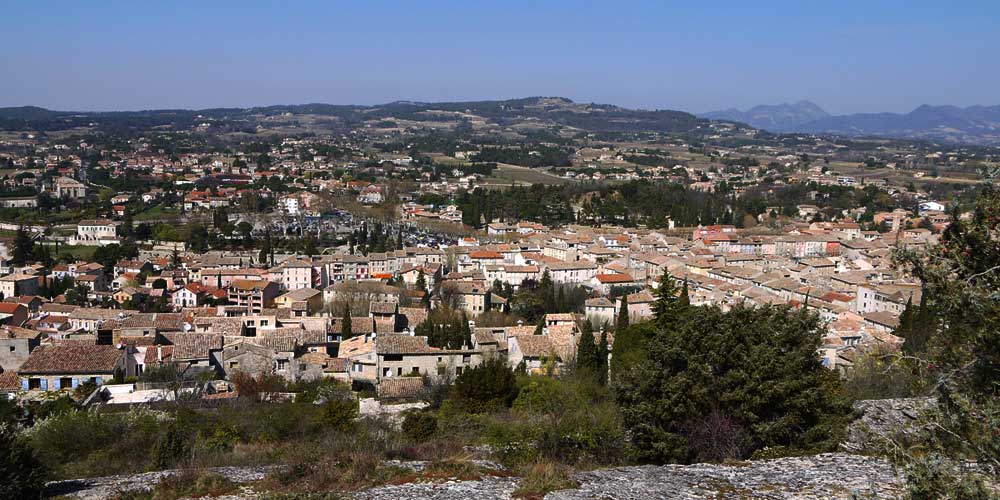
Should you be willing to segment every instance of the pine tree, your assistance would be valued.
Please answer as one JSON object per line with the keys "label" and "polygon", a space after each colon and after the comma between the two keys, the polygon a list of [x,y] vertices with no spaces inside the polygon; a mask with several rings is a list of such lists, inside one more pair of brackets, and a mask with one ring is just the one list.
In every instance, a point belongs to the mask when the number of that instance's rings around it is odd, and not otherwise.
{"label": "pine tree", "polygon": [[535,335],[542,335],[544,334],[545,322],[545,317],[546,316],[542,315],[533,333]]}
{"label": "pine tree", "polygon": [[629,326],[629,312],[627,295],[622,295],[620,302],[620,309],[618,315],[616,326],[616,331],[621,331]]}
{"label": "pine tree", "polygon": [[419,269],[418,276],[416,282],[416,290],[426,292],[427,290],[427,285],[426,278],[422,269]]}
{"label": "pine tree", "polygon": [[681,294],[678,301],[681,306],[686,308],[686,307],[690,306],[690,300],[688,290],[688,282],[686,278],[685,279],[682,287]]}

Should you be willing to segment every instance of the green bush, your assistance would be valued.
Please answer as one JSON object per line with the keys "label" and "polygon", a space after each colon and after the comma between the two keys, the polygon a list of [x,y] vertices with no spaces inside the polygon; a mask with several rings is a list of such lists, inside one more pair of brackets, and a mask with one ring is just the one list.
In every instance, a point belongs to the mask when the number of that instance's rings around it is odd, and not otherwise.
{"label": "green bush", "polygon": [[183,431],[175,424],[171,424],[165,427],[165,432],[160,434],[150,450],[150,459],[154,467],[162,469],[168,468],[174,465],[185,457],[188,453],[190,446],[188,434]]}
{"label": "green bush", "polygon": [[615,392],[625,420],[643,460],[654,462],[714,461],[745,458],[759,448],[779,446],[812,451],[829,451],[840,441],[852,410],[837,376],[821,365],[816,354],[824,328],[816,314],[770,306],[754,308],[737,307],[725,312],[716,307],[700,307],[658,323],[656,335],[644,340],[645,355],[635,356],[636,364],[614,377]]}
{"label": "green bush", "polygon": [[334,429],[342,432],[351,429],[358,414],[358,402],[352,398],[333,397],[318,406],[318,411],[313,420],[314,425],[321,429]]}
{"label": "green bush", "polygon": [[46,468],[35,456],[29,445],[17,437],[14,432],[4,425],[0,425],[0,479],[0,498],[19,499],[35,499],[40,498],[44,489],[47,472]]}
{"label": "green bush", "polygon": [[427,440],[437,432],[438,424],[438,418],[432,413],[424,411],[412,411],[405,414],[401,427],[404,434],[415,442],[422,442]]}
{"label": "green bush", "polygon": [[630,450],[622,424],[613,403],[596,403],[573,409],[560,415],[514,415],[510,418],[498,419],[491,424],[487,432],[487,439],[499,459],[505,464],[516,466],[541,461],[554,461],[572,465],[584,463],[608,465],[626,462],[630,456]]}
{"label": "green bush", "polygon": [[464,407],[468,411],[474,413],[482,413],[509,407],[517,396],[518,390],[516,377],[504,359],[493,358],[471,369],[466,370],[456,379],[453,390],[455,397]]}

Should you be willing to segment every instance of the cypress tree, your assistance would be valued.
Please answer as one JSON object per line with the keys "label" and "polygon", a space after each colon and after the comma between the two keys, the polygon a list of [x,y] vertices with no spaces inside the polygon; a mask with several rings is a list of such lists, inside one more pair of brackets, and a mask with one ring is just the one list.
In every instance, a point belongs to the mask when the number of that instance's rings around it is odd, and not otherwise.
{"label": "cypress tree", "polygon": [[605,385],[607,383],[609,355],[609,348],[606,329],[602,328],[598,348],[598,381],[601,385]]}
{"label": "cypress tree", "polygon": [[669,316],[671,311],[678,299],[676,295],[676,285],[672,276],[668,270],[664,269],[655,293],[656,297],[653,307],[654,318],[660,321]]}
{"label": "cypress tree", "polygon": [[349,303],[345,303],[343,316],[342,319],[341,338],[345,340],[354,337],[352,323],[351,308]]}
{"label": "cypress tree", "polygon": [[581,332],[577,351],[576,362],[577,369],[596,375],[599,373],[599,353],[593,332],[593,328],[589,320],[585,320],[581,327]]}
{"label": "cypress tree", "polygon": [[620,309],[618,315],[616,326],[616,331],[620,331],[624,329],[629,326],[629,321],[628,302],[627,295],[622,295],[620,302]]}

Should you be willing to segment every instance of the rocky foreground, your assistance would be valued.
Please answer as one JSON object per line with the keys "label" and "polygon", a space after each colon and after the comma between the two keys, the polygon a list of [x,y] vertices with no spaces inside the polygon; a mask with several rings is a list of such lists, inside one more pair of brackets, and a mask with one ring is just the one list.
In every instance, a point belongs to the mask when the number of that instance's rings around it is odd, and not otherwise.
{"label": "rocky foreground", "polygon": [[[710,464],[624,467],[580,473],[573,478],[579,484],[577,488],[552,492],[544,498],[553,500],[601,499],[624,500],[659,498],[668,499],[811,499],[892,498],[901,493],[901,485],[891,466],[883,460],[857,455],[836,453],[812,456],[745,462],[723,465]],[[436,500],[485,499],[510,499],[518,486],[519,478],[489,476],[481,480],[467,481],[420,482],[386,486],[355,493],[352,498],[367,500],[430,499]],[[61,482],[50,485],[54,493],[85,500],[104,499],[118,491],[148,488],[161,478],[178,471],[165,471],[153,473]],[[236,482],[247,483],[261,479],[267,470],[263,468],[230,468],[215,469],[220,474]],[[250,500],[260,498],[250,487],[243,493],[230,499]]]}

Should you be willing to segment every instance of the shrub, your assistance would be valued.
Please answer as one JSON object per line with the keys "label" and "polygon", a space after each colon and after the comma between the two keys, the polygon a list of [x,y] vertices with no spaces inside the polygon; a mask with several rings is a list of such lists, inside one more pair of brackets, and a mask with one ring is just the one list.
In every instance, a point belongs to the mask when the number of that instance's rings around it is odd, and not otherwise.
{"label": "shrub", "polygon": [[560,415],[526,415],[493,421],[487,432],[488,441],[498,458],[505,464],[516,466],[540,461],[555,461],[568,464],[593,463],[607,465],[625,462],[629,457],[630,451],[622,424],[615,407],[608,403],[598,403],[585,406]]}
{"label": "shrub", "polygon": [[[700,458],[739,459],[762,447],[783,446],[806,450],[824,451],[835,447],[851,414],[850,405],[835,374],[823,367],[816,356],[823,328],[817,315],[771,306],[754,308],[737,307],[725,313],[716,307],[701,307],[659,323],[657,334],[645,341],[645,355],[635,357],[636,365],[617,375],[614,385],[624,418],[643,460],[655,462],[689,462]],[[721,448],[712,443],[713,439],[724,439],[729,443]]]}
{"label": "shrub", "polygon": [[889,399],[913,397],[927,392],[928,377],[921,373],[921,365],[903,357],[898,353],[879,350],[874,350],[859,357],[853,364],[844,381],[845,391],[855,399]]}
{"label": "shrub", "polygon": [[47,470],[35,456],[28,444],[17,438],[14,431],[0,424],[0,479],[0,498],[21,499],[41,498],[44,489]]}
{"label": "shrub", "polygon": [[504,359],[493,358],[471,369],[464,371],[456,380],[454,386],[454,393],[456,398],[466,410],[475,413],[482,413],[501,408],[510,407],[518,392],[516,377]]}
{"label": "shrub", "polygon": [[155,485],[152,491],[152,500],[175,500],[183,498],[215,497],[234,493],[238,488],[236,483],[218,474],[205,471],[185,470],[180,473],[168,476]]}
{"label": "shrub", "polygon": [[287,388],[285,379],[277,375],[269,374],[264,374],[256,377],[247,373],[238,371],[233,375],[231,379],[237,390],[240,397],[252,400],[258,400],[262,394],[281,392],[285,392]]}
{"label": "shrub", "polygon": [[422,411],[412,411],[405,414],[401,427],[407,437],[417,442],[422,442],[427,440],[437,432],[438,421],[436,416],[430,412]]}
{"label": "shrub", "polygon": [[171,467],[187,455],[190,447],[188,435],[184,432],[175,424],[171,424],[166,427],[166,431],[160,435],[153,445],[150,455],[151,463],[156,467],[161,469]]}
{"label": "shrub", "polygon": [[314,425],[322,429],[332,429],[340,431],[347,431],[353,426],[354,422],[358,415],[358,402],[352,398],[334,397],[319,405],[319,409],[313,420]]}

